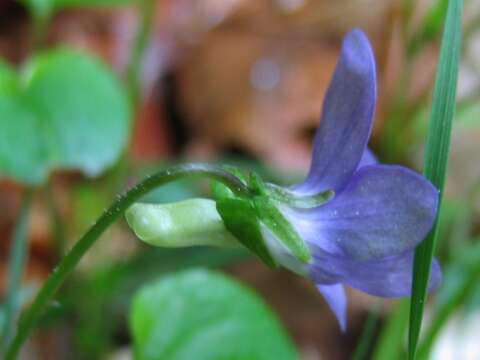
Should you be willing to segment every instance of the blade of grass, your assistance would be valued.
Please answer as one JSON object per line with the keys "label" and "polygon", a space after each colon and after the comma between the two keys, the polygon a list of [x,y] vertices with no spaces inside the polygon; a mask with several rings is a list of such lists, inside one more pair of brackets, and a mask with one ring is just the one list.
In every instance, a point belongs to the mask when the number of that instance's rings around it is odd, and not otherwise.
{"label": "blade of grass", "polygon": [[30,189],[25,192],[20,213],[16,224],[11,245],[8,273],[8,285],[6,298],[4,306],[4,317],[2,329],[2,337],[0,343],[0,354],[2,353],[12,336],[14,326],[13,325],[19,310],[20,304],[20,283],[24,271],[28,249],[28,229],[33,191]]}
{"label": "blade of grass", "polygon": [[381,304],[377,303],[369,313],[364,325],[361,336],[359,340],[355,350],[350,360],[360,360],[367,359],[375,336],[376,331],[378,327],[380,319],[380,313],[379,315]]}
{"label": "blade of grass", "polygon": [[[450,0],[449,2],[442,40],[440,55],[435,84],[431,114],[426,146],[424,164],[424,174],[439,190],[439,210],[445,181],[449,152],[452,122],[454,115],[457,79],[461,40],[461,20],[463,4],[462,0]],[[438,232],[437,222],[435,223],[429,235],[417,248],[415,253],[409,328],[408,358],[412,360],[416,358],[416,351],[419,338],[433,255],[435,248],[435,242]]]}
{"label": "blade of grass", "polygon": [[372,358],[374,360],[382,360],[387,359],[394,360],[398,360],[402,358],[403,348],[408,321],[409,303],[407,300],[400,300],[395,306],[386,323],[383,327],[378,338]]}

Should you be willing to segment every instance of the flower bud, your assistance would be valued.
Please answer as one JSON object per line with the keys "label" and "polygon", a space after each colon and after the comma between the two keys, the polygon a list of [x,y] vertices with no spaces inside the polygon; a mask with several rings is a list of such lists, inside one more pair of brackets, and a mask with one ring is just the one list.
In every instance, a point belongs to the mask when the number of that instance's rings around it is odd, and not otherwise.
{"label": "flower bud", "polygon": [[240,247],[238,240],[226,229],[222,220],[217,211],[215,202],[208,199],[196,198],[178,202],[166,204],[159,204],[137,203],[131,206],[126,212],[126,219],[129,225],[138,237],[148,244],[161,247],[182,247],[204,245],[223,247]]}

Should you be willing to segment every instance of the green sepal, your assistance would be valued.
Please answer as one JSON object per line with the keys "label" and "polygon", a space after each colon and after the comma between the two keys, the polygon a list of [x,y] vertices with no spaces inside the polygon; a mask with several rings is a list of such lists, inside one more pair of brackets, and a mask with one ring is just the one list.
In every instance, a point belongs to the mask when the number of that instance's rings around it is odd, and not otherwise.
{"label": "green sepal", "polygon": [[317,207],[331,200],[334,195],[334,191],[331,190],[311,195],[300,195],[296,194],[287,188],[282,187],[271,183],[265,182],[255,173],[251,173],[249,179],[248,185],[250,186],[253,193],[267,197],[277,202],[283,203],[296,208],[305,208],[305,209]]}
{"label": "green sepal", "polygon": [[[269,265],[276,264],[266,245],[260,226],[262,222],[288,250],[298,259],[307,264],[311,259],[309,248],[293,227],[278,209],[277,204],[287,197],[280,197],[279,191],[273,191],[257,174],[252,172],[248,178],[248,185],[252,193],[252,197],[246,198],[236,197],[231,191],[222,184],[213,184],[213,192],[217,202],[217,210],[220,214],[227,229],[234,235],[248,248],[254,252],[265,262]],[[245,177],[236,169],[227,169],[244,181]]]}
{"label": "green sepal", "polygon": [[262,221],[296,258],[303,262],[308,263],[311,259],[309,248],[290,223],[281,213],[278,209],[275,194],[271,190],[268,183],[265,183],[256,173],[251,173],[249,179],[249,185],[254,193],[259,195],[254,196],[253,201],[259,220]]}
{"label": "green sepal", "polygon": [[[217,210],[221,217],[227,230],[231,232],[241,243],[254,253],[267,265],[271,267],[276,267],[277,263],[271,255],[264,241],[256,209],[251,199],[236,196],[230,189],[223,184],[215,181],[212,184],[212,191],[217,203]],[[239,169],[230,166],[225,169],[246,183],[246,177],[241,173]]]}
{"label": "green sepal", "polygon": [[296,258],[305,263],[308,263],[311,259],[311,257],[309,249],[305,243],[287,219],[280,212],[274,202],[265,196],[256,196],[253,201],[259,220],[263,222],[273,233],[287,248]]}
{"label": "green sepal", "polygon": [[293,207],[307,209],[317,207],[326,203],[332,199],[334,195],[334,191],[330,190],[324,192],[311,195],[306,195],[300,196],[294,193],[290,190],[271,183],[265,183],[265,192],[270,198],[282,203],[284,203]]}
{"label": "green sepal", "polygon": [[277,263],[273,258],[265,245],[261,231],[260,224],[258,220],[256,208],[249,199],[238,198],[225,198],[217,200],[217,210],[221,217],[227,230],[231,232],[241,243],[253,252],[267,265],[271,267],[276,267]]}

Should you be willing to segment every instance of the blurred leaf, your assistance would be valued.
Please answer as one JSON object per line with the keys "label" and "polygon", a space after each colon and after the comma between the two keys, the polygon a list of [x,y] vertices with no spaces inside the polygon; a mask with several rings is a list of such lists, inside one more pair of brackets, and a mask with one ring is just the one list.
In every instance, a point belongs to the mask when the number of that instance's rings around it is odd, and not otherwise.
{"label": "blurred leaf", "polygon": [[68,283],[64,289],[60,303],[75,320],[75,330],[74,334],[75,346],[74,353],[81,354],[78,359],[95,359],[104,358],[108,352],[114,351],[116,335],[125,328],[125,317],[132,298],[141,285],[153,281],[163,274],[197,266],[221,267],[244,261],[250,258],[251,253],[240,249],[222,249],[203,247],[176,249],[153,248],[149,246],[130,257],[120,259],[107,259],[100,268],[95,268]]}
{"label": "blurred leaf", "polygon": [[[452,124],[454,132],[457,129],[479,129],[480,125],[480,103],[476,100],[458,104],[454,120]],[[420,140],[424,138],[428,130],[428,117],[429,113],[427,107],[422,107],[415,113],[413,122],[414,126],[413,133],[416,139]]]}
{"label": "blurred leaf", "polygon": [[37,184],[43,181],[47,177],[49,165],[49,152],[47,146],[47,137],[41,119],[37,116],[27,100],[23,95],[17,92],[8,92],[0,90],[0,175],[4,175],[28,184]]}
{"label": "blurred leaf", "polygon": [[36,18],[46,18],[50,16],[55,6],[55,1],[57,0],[24,0],[24,1],[26,5],[34,16]]}
{"label": "blurred leaf", "polygon": [[[439,205],[440,207],[445,180],[449,153],[452,121],[454,116],[461,40],[461,34],[462,0],[450,0],[447,13],[435,85],[424,163],[425,167],[424,174],[439,190]],[[432,262],[438,230],[437,223],[435,223],[429,235],[417,248],[415,252],[410,318],[408,354],[410,359],[415,359],[417,346],[421,327],[424,307]]]}
{"label": "blurred leaf", "polygon": [[54,145],[56,161],[61,168],[78,168],[82,170],[88,175],[97,175],[107,166],[112,165],[127,142],[129,126],[129,110],[128,101],[120,83],[106,67],[94,58],[72,50],[60,49],[34,58],[27,66],[27,95],[48,121],[56,137]]}
{"label": "blurred leaf", "polygon": [[478,281],[480,274],[480,245],[477,240],[475,246],[468,246],[446,270],[444,280],[444,285],[438,294],[436,303],[437,309],[429,327],[426,332],[418,352],[419,359],[428,359],[431,349],[442,329],[452,314],[457,310],[466,302],[467,298],[473,294],[475,289],[478,288]]}
{"label": "blurred leaf", "polygon": [[26,5],[34,16],[38,18],[47,18],[51,16],[55,10],[58,10],[66,8],[76,8],[99,7],[110,7],[126,5],[130,4],[134,4],[139,0],[24,0]]}
{"label": "blurred leaf", "polygon": [[130,324],[134,339],[135,358],[144,360],[149,359],[249,359],[253,360],[270,359],[296,359],[297,355],[291,341],[269,308],[251,291],[220,274],[204,270],[191,270],[166,277],[145,287],[135,296],[131,311]]}
{"label": "blurred leaf", "polygon": [[89,7],[110,7],[119,6],[137,3],[139,0],[43,0],[46,1],[53,1],[55,8],[59,9],[63,8],[72,7],[82,8]]}
{"label": "blurred leaf", "polygon": [[415,55],[422,45],[430,41],[436,37],[440,32],[442,28],[443,23],[447,13],[448,4],[449,0],[437,0],[432,2],[432,4],[427,13],[422,23],[420,28],[412,37],[408,45],[407,53],[411,56]]}
{"label": "blurred leaf", "polygon": [[5,92],[11,91],[13,91],[19,87],[17,76],[15,70],[7,63],[0,59],[0,92],[7,91]]}
{"label": "blurred leaf", "polygon": [[[19,290],[18,299],[20,308],[26,304],[31,301],[37,290],[38,290],[39,284],[35,282],[30,282],[23,285]],[[5,315],[6,317],[5,310],[5,304],[1,304],[0,307],[0,338],[2,338],[3,334],[1,331],[4,327]]]}
{"label": "blurred leaf", "polygon": [[[0,61],[0,175],[1,173],[20,179],[31,179],[32,183],[40,182],[46,175],[47,159],[47,152],[45,144],[45,140],[42,134],[40,121],[35,115],[30,105],[20,93],[20,82],[14,69],[7,63]],[[21,149],[18,148],[21,143]]]}
{"label": "blurred leaf", "polygon": [[454,126],[461,126],[467,128],[478,128],[480,125],[480,103],[477,101],[473,101],[468,103],[460,105],[456,114],[455,119]]}
{"label": "blurred leaf", "polygon": [[29,227],[32,208],[33,190],[28,188],[23,195],[21,208],[13,231],[12,236],[8,265],[8,274],[6,292],[4,302],[4,307],[5,311],[4,322],[2,332],[3,336],[0,339],[0,351],[2,354],[12,337],[16,320],[21,308],[21,297],[20,293],[21,287],[21,281],[23,277],[28,253]]}
{"label": "blurred leaf", "polygon": [[59,49],[42,54],[29,61],[16,88],[11,75],[4,71],[0,78],[0,139],[0,174],[8,176],[27,184],[39,184],[47,178],[49,171],[56,169],[78,169],[90,176],[95,176],[114,163],[120,155],[128,140],[130,111],[128,99],[119,82],[109,70],[98,60],[80,52],[64,49]]}

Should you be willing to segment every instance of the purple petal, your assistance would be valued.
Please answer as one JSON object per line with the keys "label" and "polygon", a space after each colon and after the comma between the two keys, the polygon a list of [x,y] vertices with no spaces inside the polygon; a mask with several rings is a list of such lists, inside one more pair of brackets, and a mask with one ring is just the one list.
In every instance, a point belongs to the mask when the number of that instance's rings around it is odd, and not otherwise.
{"label": "purple petal", "polygon": [[[392,298],[410,296],[412,283],[413,255],[413,250],[407,253],[382,259],[363,262],[353,261],[336,257],[323,252],[316,252],[314,264],[311,269],[311,279],[316,282],[318,278],[322,278],[325,271],[335,271],[339,280],[355,288],[375,296]],[[440,267],[435,258],[432,264],[429,286],[429,291],[436,289],[440,285],[442,277]]]}
{"label": "purple petal", "polygon": [[347,300],[344,288],[342,284],[327,285],[317,284],[316,286],[319,291],[325,299],[331,309],[335,315],[339,323],[340,328],[342,332],[346,332],[347,320]]}
{"label": "purple petal", "polygon": [[361,30],[355,29],[345,36],[339,60],[332,80],[324,100],[320,125],[317,131],[314,142],[312,161],[309,174],[305,182],[295,187],[295,190],[305,194],[310,194],[333,190],[338,191],[344,187],[359,163],[367,143],[370,133],[376,100],[376,76],[374,56],[369,42],[365,34]]}
{"label": "purple petal", "polygon": [[435,219],[438,199],[438,193],[434,186],[422,176],[404,167],[388,165],[375,165],[364,167],[357,171],[346,188],[329,202],[313,209],[285,209],[284,214],[292,223],[300,234],[311,246],[318,247],[329,253],[359,261],[363,261],[401,254],[412,249],[425,238]]}
{"label": "purple petal", "polygon": [[370,165],[374,165],[378,164],[378,161],[376,157],[371,150],[367,147],[363,153],[360,161],[358,165],[357,169],[361,169],[359,168]]}

